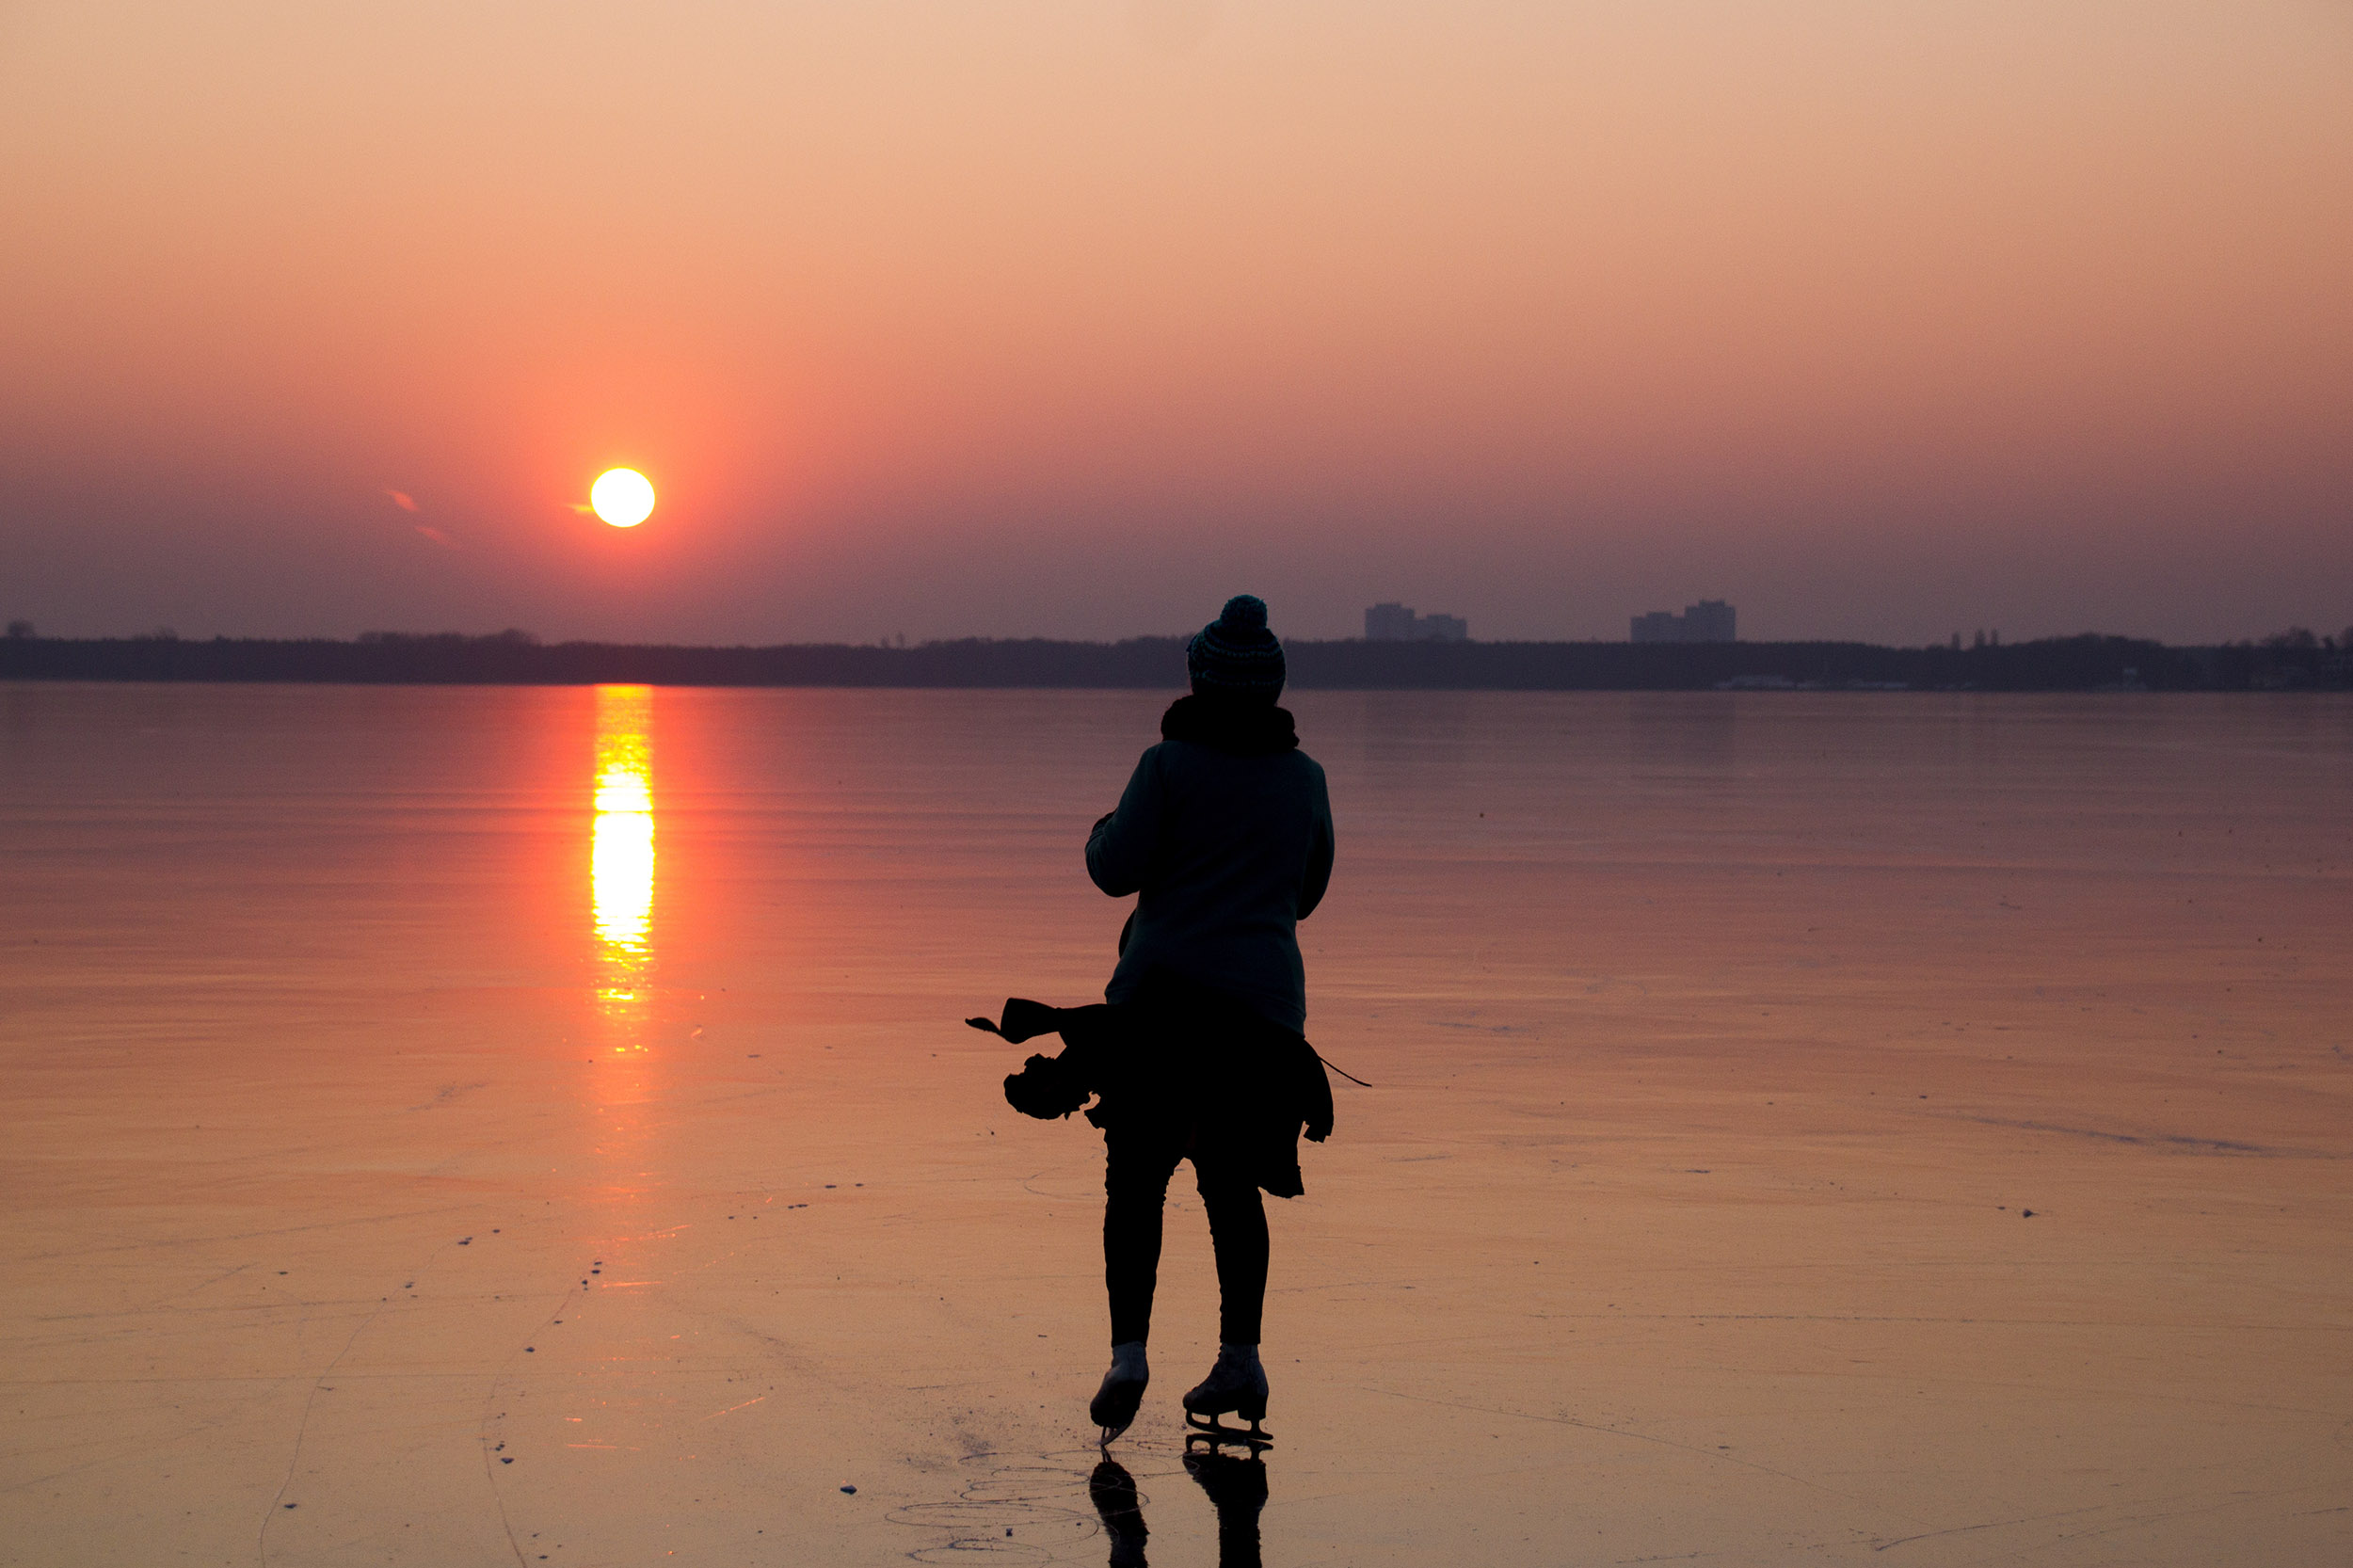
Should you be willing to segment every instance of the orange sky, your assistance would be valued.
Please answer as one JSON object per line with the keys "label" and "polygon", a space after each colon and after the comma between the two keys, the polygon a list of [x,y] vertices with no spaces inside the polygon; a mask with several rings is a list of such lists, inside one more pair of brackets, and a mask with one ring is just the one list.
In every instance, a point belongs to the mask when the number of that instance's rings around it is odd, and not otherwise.
{"label": "orange sky", "polygon": [[[726,641],[1168,632],[1197,626],[1229,591],[1259,591],[1291,635],[1350,635],[1375,599],[1467,615],[1475,636],[1624,636],[1628,613],[1728,596],[1748,636],[1921,640],[1992,626],[2012,638],[2095,628],[2190,641],[2353,619],[2353,0],[1817,3],[1813,0],[840,0],[722,4],[19,3],[0,10],[0,613],[65,635],[174,626],[184,635],[525,626],[546,635]],[[651,522],[617,535],[570,509],[610,463],[643,468],[664,496]]]}

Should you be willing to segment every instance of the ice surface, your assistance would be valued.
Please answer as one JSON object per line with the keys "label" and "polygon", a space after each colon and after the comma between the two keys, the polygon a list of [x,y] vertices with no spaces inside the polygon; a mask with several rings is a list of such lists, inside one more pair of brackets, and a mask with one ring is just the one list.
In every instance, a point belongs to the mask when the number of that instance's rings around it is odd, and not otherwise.
{"label": "ice surface", "polygon": [[[1125,909],[1085,885],[1079,846],[1154,728],[1146,694],[0,687],[0,1563],[737,1564],[1105,1560],[1086,1405],[1105,1365],[1096,1134],[1014,1115],[996,1087],[1022,1052],[962,1026],[1009,994],[1092,1000]],[[1306,938],[1313,1039],[1374,1089],[1339,1084],[1337,1136],[1306,1155],[1307,1196],[1273,1206],[1268,1563],[2339,1563],[2353,1551],[2353,704],[2335,698],[1323,694],[1292,702],[1334,788],[1341,865]],[[1178,1396],[1214,1354],[1214,1288],[1197,1201],[1178,1180],[1144,1416],[1112,1452],[1137,1479],[1153,1561],[1215,1560],[1212,1499],[1182,1468]]]}

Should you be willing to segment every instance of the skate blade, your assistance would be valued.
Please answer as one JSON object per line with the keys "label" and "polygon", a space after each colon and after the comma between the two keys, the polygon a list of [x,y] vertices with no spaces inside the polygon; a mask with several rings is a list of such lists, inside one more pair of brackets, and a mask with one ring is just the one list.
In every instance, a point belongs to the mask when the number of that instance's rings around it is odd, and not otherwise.
{"label": "skate blade", "polygon": [[1188,1448],[1197,1442],[1213,1448],[1228,1444],[1245,1446],[1255,1451],[1273,1447],[1273,1437],[1254,1418],[1247,1430],[1225,1425],[1220,1418],[1187,1412],[1185,1417],[1187,1427],[1186,1441]]}

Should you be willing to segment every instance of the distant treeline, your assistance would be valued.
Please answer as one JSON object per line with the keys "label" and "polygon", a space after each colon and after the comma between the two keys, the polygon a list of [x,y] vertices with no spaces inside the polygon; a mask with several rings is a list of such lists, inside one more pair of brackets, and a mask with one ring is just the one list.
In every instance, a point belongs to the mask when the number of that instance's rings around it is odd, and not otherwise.
{"label": "distant treeline", "polygon": [[[1137,638],[1115,643],[969,639],[900,647],[825,644],[723,648],[538,642],[525,632],[488,635],[369,633],[355,641],[183,640],[164,635],[121,639],[0,638],[0,679],[57,680],[505,684],[633,683],[721,686],[1181,688],[1185,678],[1181,638]],[[1986,647],[1905,648],[1856,643],[1731,643],[1705,644],[1294,641],[1286,644],[1292,687],[1313,689],[1658,690],[1888,689],[2007,691],[2353,689],[2353,653],[2335,640],[2286,634],[2258,643],[2193,648],[2091,634]]]}

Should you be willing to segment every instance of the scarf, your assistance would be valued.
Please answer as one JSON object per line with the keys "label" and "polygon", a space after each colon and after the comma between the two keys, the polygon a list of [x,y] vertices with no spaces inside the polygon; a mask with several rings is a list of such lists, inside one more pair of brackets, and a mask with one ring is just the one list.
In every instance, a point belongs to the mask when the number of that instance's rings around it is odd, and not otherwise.
{"label": "scarf", "polygon": [[1292,714],[1282,707],[1186,696],[1171,705],[1160,722],[1162,739],[1197,744],[1228,755],[1242,757],[1273,755],[1298,748],[1299,742]]}

